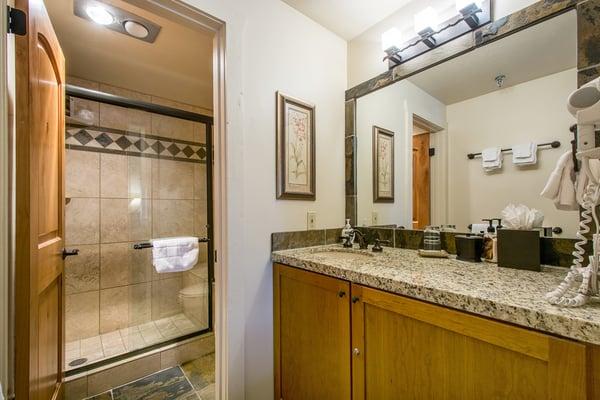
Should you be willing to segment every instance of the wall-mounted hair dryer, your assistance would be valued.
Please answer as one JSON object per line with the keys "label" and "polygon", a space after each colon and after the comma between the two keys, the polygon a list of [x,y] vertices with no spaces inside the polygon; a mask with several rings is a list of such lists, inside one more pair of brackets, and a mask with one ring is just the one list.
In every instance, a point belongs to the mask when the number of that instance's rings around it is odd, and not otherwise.
{"label": "wall-mounted hair dryer", "polygon": [[[590,166],[590,159],[600,159],[600,146],[596,147],[595,132],[600,129],[600,77],[573,92],[569,97],[567,105],[568,109],[577,119],[577,148],[576,157],[581,160],[582,172],[586,174],[588,181],[582,200],[582,210],[577,236],[578,240],[575,245],[573,264],[566,278],[557,288],[546,295],[547,300],[552,304],[569,307],[576,307],[586,304],[591,296],[598,295],[598,273],[600,262],[600,221],[596,213],[596,206],[600,199],[600,185],[596,176],[592,172]],[[585,246],[588,241],[587,235],[590,231],[589,225],[594,219],[596,230],[593,236],[593,252],[589,259],[589,264],[584,267],[585,257]]]}
{"label": "wall-mounted hair dryer", "polygon": [[[597,78],[573,92],[568,98],[567,107],[573,116],[577,118],[577,157],[582,160],[586,159],[600,159],[600,147],[596,147],[595,138],[595,131],[600,129],[600,78]],[[593,176],[589,170],[589,162],[586,168],[584,165],[584,170],[591,180],[597,183],[597,178]]]}

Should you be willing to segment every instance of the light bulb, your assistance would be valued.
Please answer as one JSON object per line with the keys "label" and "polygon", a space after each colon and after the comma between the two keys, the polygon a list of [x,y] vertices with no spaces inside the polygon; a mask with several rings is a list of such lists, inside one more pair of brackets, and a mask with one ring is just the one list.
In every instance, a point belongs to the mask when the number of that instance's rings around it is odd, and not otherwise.
{"label": "light bulb", "polygon": [[468,6],[474,4],[479,8],[481,8],[483,1],[484,0],[456,0],[456,10],[459,12],[464,9]]}
{"label": "light bulb", "polygon": [[105,8],[101,6],[96,5],[94,6],[90,6],[86,8],[86,12],[90,19],[96,23],[102,25],[109,25],[114,22],[114,18],[112,14]]}
{"label": "light bulb", "polygon": [[427,7],[418,13],[414,17],[414,29],[417,34],[422,31],[428,28],[435,30],[437,30],[439,21],[438,18],[438,14],[435,9],[431,7]]}
{"label": "light bulb", "polygon": [[400,31],[396,28],[392,28],[382,34],[381,37],[382,50],[385,51],[393,47],[400,48],[402,41],[402,36]]}

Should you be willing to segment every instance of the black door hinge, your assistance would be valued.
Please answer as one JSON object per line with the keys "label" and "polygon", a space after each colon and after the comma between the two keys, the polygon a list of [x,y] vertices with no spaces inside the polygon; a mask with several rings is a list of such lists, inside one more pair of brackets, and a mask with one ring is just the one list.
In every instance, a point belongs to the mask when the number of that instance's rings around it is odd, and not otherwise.
{"label": "black door hinge", "polygon": [[26,35],[27,31],[27,17],[25,12],[21,10],[7,6],[8,29],[8,33],[17,35],[22,36]]}
{"label": "black door hinge", "polygon": [[429,148],[429,154],[430,158],[431,156],[435,156],[435,148]]}

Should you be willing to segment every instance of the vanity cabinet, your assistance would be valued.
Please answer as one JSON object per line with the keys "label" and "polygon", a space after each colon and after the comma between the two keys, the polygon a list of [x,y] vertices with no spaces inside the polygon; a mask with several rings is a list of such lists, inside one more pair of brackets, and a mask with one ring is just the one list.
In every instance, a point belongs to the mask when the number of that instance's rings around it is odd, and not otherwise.
{"label": "vanity cabinet", "polygon": [[295,400],[324,399],[333,400],[341,399],[349,400],[351,396],[350,317],[350,284],[346,281],[307,272],[275,263],[274,278],[274,291],[275,295],[274,308],[274,340],[277,356],[275,360],[275,385],[276,399]]}
{"label": "vanity cabinet", "polygon": [[591,346],[382,291],[280,264],[274,264],[275,353],[275,398],[284,400],[301,399],[350,399],[354,400],[417,399],[599,399],[596,366],[599,354],[596,346]]}

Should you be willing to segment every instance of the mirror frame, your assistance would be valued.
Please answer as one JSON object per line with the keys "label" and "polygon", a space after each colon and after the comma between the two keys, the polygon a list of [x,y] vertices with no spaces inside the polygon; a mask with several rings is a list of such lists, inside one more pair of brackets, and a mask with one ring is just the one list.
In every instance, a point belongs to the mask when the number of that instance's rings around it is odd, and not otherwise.
{"label": "mirror frame", "polygon": [[356,99],[366,95],[466,53],[557,16],[575,9],[577,13],[578,32],[577,37],[577,55],[578,87],[600,76],[600,52],[594,43],[600,43],[600,33],[595,27],[593,22],[600,20],[600,0],[562,0],[548,1],[540,0],[525,8],[477,29],[422,55],[397,66],[373,78],[347,90],[345,96],[345,218],[350,219],[354,225],[358,225],[357,216],[357,182],[356,171],[357,165],[356,142]]}

